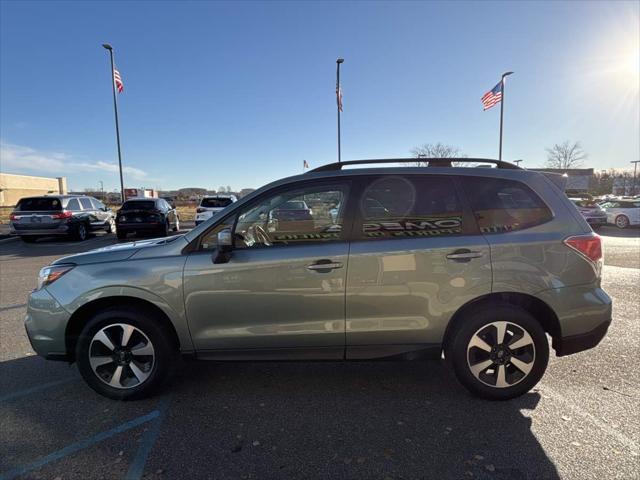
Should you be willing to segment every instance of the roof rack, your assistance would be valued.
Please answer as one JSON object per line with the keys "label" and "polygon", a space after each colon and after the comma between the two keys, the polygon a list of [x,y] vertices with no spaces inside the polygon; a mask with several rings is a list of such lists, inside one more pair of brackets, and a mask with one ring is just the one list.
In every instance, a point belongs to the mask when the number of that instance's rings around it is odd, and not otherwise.
{"label": "roof rack", "polygon": [[370,159],[352,160],[332,163],[321,166],[309,171],[310,172],[317,172],[341,170],[343,166],[349,165],[370,164],[405,163],[417,163],[415,162],[426,163],[430,167],[452,167],[452,162],[461,163],[488,163],[495,164],[496,168],[509,169],[522,169],[516,165],[508,162],[493,159],[477,158],[397,158],[395,159]]}

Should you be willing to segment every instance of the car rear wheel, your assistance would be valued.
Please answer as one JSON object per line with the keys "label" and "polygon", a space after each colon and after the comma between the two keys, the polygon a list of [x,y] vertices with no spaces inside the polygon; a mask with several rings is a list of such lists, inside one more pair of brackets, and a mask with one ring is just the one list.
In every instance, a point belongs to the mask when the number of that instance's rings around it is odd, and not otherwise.
{"label": "car rear wheel", "polygon": [[78,240],[79,241],[83,241],[87,239],[88,233],[88,229],[86,224],[84,223],[80,223],[76,226],[74,234],[74,239]]}
{"label": "car rear wheel", "polygon": [[615,224],[618,228],[623,229],[627,228],[628,227],[630,223],[629,218],[625,215],[618,215],[615,219]]}
{"label": "car rear wheel", "polygon": [[165,237],[169,235],[170,229],[169,219],[166,219],[165,223],[164,224],[160,229],[160,236]]}
{"label": "car rear wheel", "polygon": [[490,400],[507,400],[524,394],[539,382],[545,371],[548,363],[549,349],[546,335],[540,324],[527,312],[517,307],[505,305],[482,309],[473,313],[456,327],[447,346],[446,356],[451,362],[458,380],[473,394]]}
{"label": "car rear wheel", "polygon": [[122,240],[122,239],[126,239],[128,233],[125,231],[121,231],[120,229],[116,229],[116,231],[117,239]]}
{"label": "car rear wheel", "polygon": [[173,369],[177,353],[170,336],[162,326],[148,312],[139,309],[115,307],[100,312],[90,320],[80,334],[76,349],[76,359],[80,373],[91,388],[102,395],[113,399],[124,400],[141,398],[151,395],[166,381]]}
{"label": "car rear wheel", "polygon": [[179,218],[176,217],[175,225],[173,229],[174,232],[178,232],[180,228],[180,225]]}

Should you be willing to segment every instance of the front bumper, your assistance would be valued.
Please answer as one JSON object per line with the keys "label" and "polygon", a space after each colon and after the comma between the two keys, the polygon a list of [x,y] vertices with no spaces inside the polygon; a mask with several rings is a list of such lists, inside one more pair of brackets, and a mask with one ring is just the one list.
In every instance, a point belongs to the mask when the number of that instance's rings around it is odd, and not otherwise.
{"label": "front bumper", "polygon": [[70,315],[44,288],[32,292],[29,296],[25,321],[25,327],[32,347],[38,355],[51,359],[65,359],[67,355],[65,337],[66,328]]}

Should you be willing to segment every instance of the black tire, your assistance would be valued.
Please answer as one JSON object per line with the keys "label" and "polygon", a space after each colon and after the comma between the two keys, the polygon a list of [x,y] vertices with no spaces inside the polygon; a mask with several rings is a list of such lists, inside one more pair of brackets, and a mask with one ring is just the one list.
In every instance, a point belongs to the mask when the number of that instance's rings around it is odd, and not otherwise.
{"label": "black tire", "polygon": [[[536,385],[542,377],[548,364],[549,348],[546,334],[537,320],[527,312],[519,307],[508,305],[493,305],[495,306],[481,308],[459,322],[449,337],[445,353],[446,358],[452,365],[456,376],[462,385],[474,395],[490,400],[507,400],[523,395]],[[504,357],[498,353],[499,347],[489,353],[471,346],[468,352],[469,344],[476,333],[491,336],[492,332],[497,333],[497,329],[491,323],[505,321],[512,325],[505,334],[504,343],[516,344],[520,335],[524,337],[522,331],[529,334],[532,341],[529,345],[513,352],[507,348],[503,353]],[[475,357],[485,355],[486,361],[491,360],[490,354],[500,362],[507,362],[501,366],[512,381],[507,380],[505,387],[499,387],[487,383],[493,380],[498,383],[499,364],[493,364],[475,376],[471,369],[471,356],[475,359],[473,365],[484,363]],[[512,362],[523,359],[522,354],[533,359],[530,371],[522,377],[523,371],[515,367]],[[509,331],[513,331],[516,335],[510,336]],[[493,346],[491,341],[488,341],[489,346]],[[495,375],[488,374],[495,371]],[[509,356],[513,354],[514,360]],[[529,366],[532,362],[526,362]]]}
{"label": "black tire", "polygon": [[173,229],[174,232],[178,232],[179,230],[179,219],[176,215],[176,218],[175,223]]}
{"label": "black tire", "polygon": [[[98,393],[109,398],[119,400],[133,400],[147,397],[158,391],[172,374],[178,357],[178,352],[171,335],[151,314],[143,309],[126,307],[111,307],[96,314],[89,320],[79,336],[76,348],[75,357],[80,373],[89,386]],[[133,334],[129,343],[148,340],[152,345],[154,354],[145,380],[133,386],[117,388],[108,384],[106,380],[102,380],[93,369],[90,362],[90,350],[94,335],[104,328],[115,324],[124,324],[133,326],[146,336],[146,340],[137,333]],[[137,378],[133,375],[133,371],[128,365],[133,362],[130,361],[122,366],[122,378],[135,382]],[[119,326],[114,326],[106,331],[115,331],[116,335],[110,338],[116,346],[120,341],[123,335],[117,336]],[[97,368],[107,368],[105,374],[108,378],[111,367],[115,370],[119,364],[115,362]],[[99,343],[92,348],[100,348],[103,346]],[[148,359],[150,357],[135,357]]]}
{"label": "black tire", "polygon": [[88,226],[84,223],[78,223],[74,229],[73,238],[78,241],[83,241],[87,239],[88,238],[89,230]]}
{"label": "black tire", "polygon": [[615,219],[615,224],[618,228],[622,229],[626,229],[630,224],[629,218],[625,215],[617,215]]}
{"label": "black tire", "polygon": [[117,239],[121,240],[126,239],[128,232],[119,230],[120,229],[116,229],[116,231]]}
{"label": "black tire", "polygon": [[169,235],[170,231],[170,223],[168,217],[165,221],[164,226],[160,227],[159,234],[162,237],[166,237]]}
{"label": "black tire", "polygon": [[20,238],[23,242],[28,243],[33,243],[37,241],[39,237],[35,236],[20,236]]}

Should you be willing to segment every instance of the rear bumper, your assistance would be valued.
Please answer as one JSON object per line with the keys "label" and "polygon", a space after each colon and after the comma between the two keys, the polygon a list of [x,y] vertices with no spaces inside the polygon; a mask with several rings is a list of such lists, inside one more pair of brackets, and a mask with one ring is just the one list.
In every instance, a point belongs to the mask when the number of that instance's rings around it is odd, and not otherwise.
{"label": "rear bumper", "polygon": [[593,348],[599,344],[606,334],[610,325],[610,322],[605,322],[594,329],[585,333],[571,336],[554,338],[553,342],[553,346],[557,356],[564,356],[569,355]]}
{"label": "rear bumper", "polygon": [[144,223],[121,223],[116,225],[117,230],[122,231],[132,232],[137,231],[149,231],[158,230],[162,228],[163,224],[159,222],[153,223]]}
{"label": "rear bumper", "polygon": [[10,230],[10,235],[15,236],[49,236],[64,235],[68,235],[71,231],[70,225],[66,224],[62,224],[56,228],[42,229],[13,227],[15,226],[11,225]]}
{"label": "rear bumper", "polygon": [[560,331],[553,334],[553,347],[558,357],[575,353],[595,347],[605,335],[612,320],[612,303],[611,299],[604,290],[594,285],[581,285],[548,290],[538,293],[536,296],[547,304],[555,313],[558,319]]}

